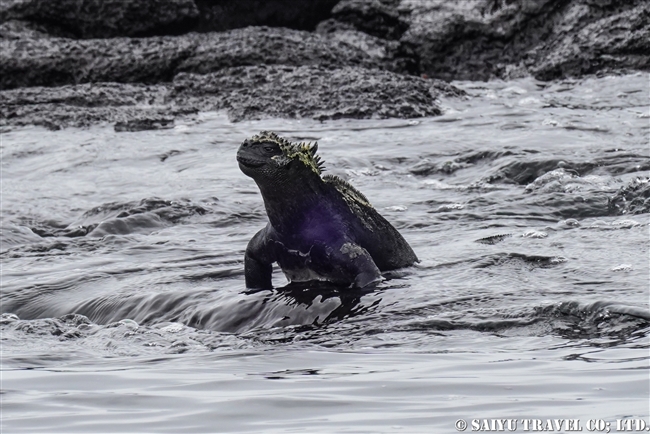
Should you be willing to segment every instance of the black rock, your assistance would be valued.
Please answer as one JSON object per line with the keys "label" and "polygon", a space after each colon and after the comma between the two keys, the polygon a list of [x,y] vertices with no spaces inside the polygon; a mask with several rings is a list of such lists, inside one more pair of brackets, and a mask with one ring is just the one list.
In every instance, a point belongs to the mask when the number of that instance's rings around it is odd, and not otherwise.
{"label": "black rock", "polygon": [[170,117],[159,116],[155,117],[150,117],[130,119],[126,121],[119,122],[114,125],[114,130],[117,132],[134,132],[148,130],[169,129],[174,127],[174,119]]}
{"label": "black rock", "polygon": [[223,68],[243,65],[272,64],[306,65],[317,64],[332,67],[356,65],[370,67],[380,67],[380,62],[356,47],[307,32],[280,28],[250,27],[221,33],[191,34],[173,37],[125,38],[78,40],[63,38],[0,40],[0,89],[10,89],[32,86],[59,86],[69,84],[108,82],[131,83],[151,83],[170,82],[178,72],[209,73]]}
{"label": "black rock", "polygon": [[0,22],[10,19],[18,19],[38,24],[48,29],[48,32],[56,35],[66,33],[78,38],[107,38],[119,36],[142,36],[180,34],[191,30],[198,22],[199,12],[193,0],[25,0],[21,1],[11,0],[0,8]]}
{"label": "black rock", "polygon": [[348,23],[356,28],[370,35],[386,39],[399,39],[409,26],[409,22],[406,18],[408,12],[401,15],[399,10],[400,0],[342,0],[332,9],[332,17],[336,20],[344,23]]}
{"label": "black rock", "polygon": [[416,77],[405,76],[386,71],[356,67],[344,67],[335,69],[317,66],[264,65],[232,68],[205,75],[191,74],[179,74],[174,81],[173,99],[180,105],[197,107],[201,110],[226,109],[231,120],[257,119],[270,117],[328,119],[351,118],[359,119],[378,118],[415,118],[442,114],[437,99],[440,93],[437,82]]}
{"label": "black rock", "polygon": [[0,91],[0,117],[3,125],[40,125],[53,130],[71,126],[82,127],[101,122],[113,123],[117,131],[133,131],[171,127],[175,118],[193,115],[199,111],[226,110],[232,121],[273,117],[328,119],[343,118],[410,118],[440,114],[439,98],[460,96],[465,93],[448,83],[401,75],[377,69],[370,69],[358,66],[328,67],[316,64],[303,66],[283,65],[262,65],[227,67],[210,74],[179,73],[172,83],[162,83],[154,85],[113,83],[101,83],[44,87],[32,87]]}
{"label": "black rock", "polygon": [[355,47],[362,51],[370,58],[376,61],[381,67],[390,71],[411,74],[417,74],[417,59],[412,52],[404,51],[404,46],[399,41],[386,39],[375,36],[356,29],[353,25],[333,19],[328,19],[318,24],[316,32],[325,37],[343,44]]}
{"label": "black rock", "polygon": [[17,89],[0,92],[0,118],[3,124],[14,125],[39,125],[54,130],[70,126],[83,127],[102,122],[116,123],[122,125],[133,125],[142,119],[166,119],[189,114],[196,113],[196,109],[170,106],[166,101],[169,92],[167,87],[162,85],[150,86],[139,84],[99,83],[95,84],[69,85],[57,87],[34,87]]}
{"label": "black rock", "polygon": [[176,72],[210,73],[228,67],[265,64],[276,64],[300,66],[305,65],[320,65],[330,67],[352,66],[381,67],[381,63],[357,47],[330,39],[314,33],[283,28],[249,27],[221,33],[195,34],[186,36],[194,41],[195,46],[191,54],[178,63]]}
{"label": "black rock", "polygon": [[339,0],[195,0],[199,11],[199,20],[194,30],[199,32],[214,31],[221,31],[252,26],[284,27],[299,30],[313,30],[320,21],[328,18],[333,7],[337,4]]}
{"label": "black rock", "polygon": [[0,41],[4,40],[27,39],[48,39],[54,36],[49,33],[47,29],[42,26],[26,21],[16,20],[8,20],[0,24]]}
{"label": "black rock", "polygon": [[283,27],[300,30],[313,30],[319,22],[330,17],[330,12],[339,0],[3,0],[0,4],[0,23],[10,20],[19,20],[43,27],[51,35],[85,39],[92,38],[131,37],[177,35],[193,31],[201,32],[222,31],[253,26]]}
{"label": "black rock", "polygon": [[509,79],[531,74],[541,81],[623,69],[650,70],[650,3],[644,0],[631,0],[624,2],[613,0],[486,0],[456,1],[434,0],[430,1],[406,0],[342,0],[332,11],[332,19],[342,24],[326,24],[330,28],[351,28],[385,39],[399,41],[401,57],[410,57],[416,66],[414,70],[418,73],[447,80],[460,79],[479,80],[497,77]]}

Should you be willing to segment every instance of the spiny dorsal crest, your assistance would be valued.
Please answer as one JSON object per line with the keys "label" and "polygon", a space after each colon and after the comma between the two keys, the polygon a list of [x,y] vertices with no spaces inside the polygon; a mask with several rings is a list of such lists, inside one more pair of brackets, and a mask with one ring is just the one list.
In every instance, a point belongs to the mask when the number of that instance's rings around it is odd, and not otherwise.
{"label": "spiny dorsal crest", "polygon": [[266,142],[276,143],[280,148],[287,159],[293,160],[297,158],[306,166],[319,175],[325,170],[324,165],[319,155],[317,155],[318,145],[316,142],[312,143],[293,143],[283,138],[272,132],[266,131],[262,131],[261,133],[252,137],[252,141],[261,143]]}
{"label": "spiny dorsal crest", "polygon": [[[283,138],[272,132],[262,131],[261,133],[252,137],[252,141],[261,143],[266,142],[270,142],[278,144],[283,153],[284,157],[288,161],[297,158],[313,171],[320,176],[324,169],[324,164],[319,155],[317,155],[318,145],[316,142],[312,143],[293,143]],[[361,205],[372,208],[372,206],[366,197],[349,183],[337,176],[333,175],[326,175],[321,178],[325,183],[332,184],[350,206],[356,206]]]}
{"label": "spiny dorsal crest", "polygon": [[372,206],[366,197],[359,191],[346,181],[335,175],[326,175],[322,178],[324,182],[332,184],[341,194],[348,204],[352,205],[354,203],[362,204],[372,209]]}

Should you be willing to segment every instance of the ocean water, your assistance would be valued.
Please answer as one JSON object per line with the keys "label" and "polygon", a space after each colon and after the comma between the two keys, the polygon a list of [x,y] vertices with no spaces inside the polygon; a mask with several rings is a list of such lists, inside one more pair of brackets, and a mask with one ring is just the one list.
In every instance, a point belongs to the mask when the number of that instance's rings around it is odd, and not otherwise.
{"label": "ocean water", "polygon": [[[516,431],[524,432],[526,420],[573,419],[585,432],[603,422],[614,433],[626,421],[650,425],[650,357],[649,216],[629,204],[643,204],[650,167],[650,113],[648,73],[546,83],[531,80],[456,83],[471,97],[444,101],[444,116],[411,120],[267,120],[230,123],[223,113],[206,113],[166,130],[118,133],[109,125],[51,131],[35,127],[5,129],[1,135],[1,424],[2,432],[101,432],[428,433],[457,432],[456,420],[479,424],[505,418],[517,421]],[[274,270],[274,291],[247,291],[244,285],[243,254],[248,241],[267,221],[257,186],[239,171],[234,155],[241,141],[262,130],[271,130],[292,140],[317,141],[327,171],[349,180],[405,236],[421,260],[416,266],[388,274],[378,288],[366,291],[341,289],[323,284],[289,287],[279,268]],[[621,200],[621,187],[633,192]],[[554,432],[569,432],[566,423]]]}

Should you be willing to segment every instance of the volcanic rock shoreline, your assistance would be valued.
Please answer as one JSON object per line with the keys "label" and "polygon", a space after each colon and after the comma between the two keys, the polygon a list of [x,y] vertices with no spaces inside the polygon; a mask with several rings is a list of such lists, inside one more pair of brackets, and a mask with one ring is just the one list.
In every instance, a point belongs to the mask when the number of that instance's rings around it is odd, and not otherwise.
{"label": "volcanic rock shoreline", "polygon": [[118,131],[171,127],[177,117],[191,116],[199,111],[225,110],[232,121],[270,117],[327,119],[350,118],[411,118],[441,114],[440,99],[464,96],[463,92],[446,82],[455,79],[469,80],[506,79],[531,75],[540,81],[619,71],[650,70],[650,5],[647,1],[583,0],[465,0],[461,2],[434,0],[0,0],[0,116],[3,126],[40,125],[55,129],[110,121]]}

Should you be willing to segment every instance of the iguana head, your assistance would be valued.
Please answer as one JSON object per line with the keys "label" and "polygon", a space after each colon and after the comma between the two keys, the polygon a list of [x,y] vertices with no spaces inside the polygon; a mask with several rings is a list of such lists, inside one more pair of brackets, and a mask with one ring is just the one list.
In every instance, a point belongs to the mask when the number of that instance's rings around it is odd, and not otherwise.
{"label": "iguana head", "polygon": [[237,153],[237,160],[243,173],[251,177],[259,183],[270,180],[291,179],[295,180],[302,179],[306,176],[316,174],[319,178],[323,169],[321,159],[316,153],[318,148],[317,143],[312,144],[302,143],[292,143],[271,132],[264,131],[242,143]]}

